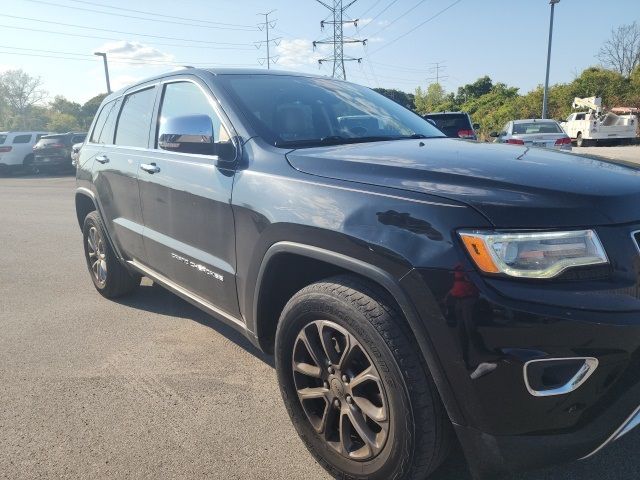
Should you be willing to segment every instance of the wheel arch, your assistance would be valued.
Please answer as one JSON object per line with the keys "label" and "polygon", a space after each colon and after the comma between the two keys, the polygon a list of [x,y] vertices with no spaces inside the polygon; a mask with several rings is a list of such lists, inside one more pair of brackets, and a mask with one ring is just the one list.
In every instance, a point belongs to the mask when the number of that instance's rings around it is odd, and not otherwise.
{"label": "wheel arch", "polygon": [[[272,352],[276,327],[283,307],[293,294],[312,283],[337,274],[352,274],[381,289],[392,300],[403,315],[435,382],[450,419],[455,423],[464,424],[463,417],[450,384],[447,380],[431,339],[413,304],[396,279],[391,274],[376,266],[346,255],[314,246],[286,241],[282,241],[274,244],[267,250],[259,270],[254,298],[252,315],[254,335],[259,346],[266,352]],[[292,270],[309,272],[281,292],[269,285],[282,274],[282,265]],[[292,257],[304,260],[302,265],[293,268]]]}
{"label": "wheel arch", "polygon": [[96,201],[93,193],[88,190],[83,188],[76,189],[75,202],[76,212],[78,223],[81,229],[82,229],[84,221],[87,215],[92,211],[96,211],[98,210]]}

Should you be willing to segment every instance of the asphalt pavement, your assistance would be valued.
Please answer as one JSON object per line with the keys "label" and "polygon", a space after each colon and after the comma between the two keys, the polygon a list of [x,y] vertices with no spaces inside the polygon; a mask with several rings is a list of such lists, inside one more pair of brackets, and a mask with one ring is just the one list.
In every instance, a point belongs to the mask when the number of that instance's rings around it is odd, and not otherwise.
{"label": "asphalt pavement", "polygon": [[[147,280],[136,294],[116,302],[103,299],[93,288],[83,259],[81,238],[73,203],[74,178],[43,176],[0,178],[0,477],[10,479],[58,478],[160,479],[330,479],[300,443],[282,405],[271,360],[256,350],[239,334]],[[590,480],[637,479],[640,471],[640,432],[633,432],[593,459],[515,477],[519,480]],[[456,451],[432,480],[470,480],[460,453]]]}

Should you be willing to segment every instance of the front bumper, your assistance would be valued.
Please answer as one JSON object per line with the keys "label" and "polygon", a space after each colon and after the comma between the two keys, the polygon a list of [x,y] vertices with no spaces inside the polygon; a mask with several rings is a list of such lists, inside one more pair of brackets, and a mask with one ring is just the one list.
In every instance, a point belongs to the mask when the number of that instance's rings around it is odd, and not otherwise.
{"label": "front bumper", "polygon": [[[431,312],[437,304],[437,315],[423,314],[424,322],[457,405],[448,411],[459,411],[461,416],[452,419],[470,465],[479,478],[492,478],[502,474],[585,458],[594,454],[638,424],[640,417],[635,416],[640,405],[640,283],[632,288],[617,289],[606,282],[592,282],[592,292],[574,299],[577,304],[571,305],[571,295],[560,295],[568,304],[557,306],[549,305],[553,295],[530,282],[515,293],[465,268],[451,271],[423,269],[415,270],[401,280],[419,312]],[[585,382],[569,393],[545,397],[532,395],[525,382],[524,367],[531,359],[572,358],[594,357],[599,365]],[[618,303],[617,311],[608,311],[593,298]],[[433,293],[432,299],[424,291]]]}

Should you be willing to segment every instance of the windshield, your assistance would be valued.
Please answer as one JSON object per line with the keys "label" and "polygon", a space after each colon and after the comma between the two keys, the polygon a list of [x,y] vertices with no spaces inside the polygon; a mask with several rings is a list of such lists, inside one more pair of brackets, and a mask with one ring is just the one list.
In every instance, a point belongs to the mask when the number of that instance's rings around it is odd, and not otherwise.
{"label": "windshield", "polygon": [[458,137],[458,132],[462,130],[471,131],[472,127],[466,114],[428,114],[423,118],[432,120],[435,123],[436,127],[449,137]]}
{"label": "windshield", "polygon": [[420,117],[389,99],[365,87],[326,78],[316,78],[279,75],[224,75],[219,77],[253,127],[263,139],[274,146],[295,148],[322,145],[416,138],[443,137],[442,133]]}
{"label": "windshield", "polygon": [[553,122],[531,122],[529,123],[514,123],[513,128],[513,134],[519,135],[524,134],[532,134],[555,133],[564,133],[560,127],[557,123]]}
{"label": "windshield", "polygon": [[63,141],[67,139],[65,135],[59,135],[57,136],[50,136],[44,137],[39,140],[37,144],[39,146],[44,146],[54,144],[60,144],[65,142]]}

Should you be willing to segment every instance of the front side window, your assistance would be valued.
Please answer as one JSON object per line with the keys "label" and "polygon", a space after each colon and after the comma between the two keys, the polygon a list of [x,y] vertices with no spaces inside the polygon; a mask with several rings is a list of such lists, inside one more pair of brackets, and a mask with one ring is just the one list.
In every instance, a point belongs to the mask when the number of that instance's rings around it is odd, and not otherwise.
{"label": "front side window", "polygon": [[[160,114],[160,124],[170,118],[198,115],[205,115],[211,119],[214,135],[214,143],[226,143],[230,142],[230,136],[220,119],[208,96],[195,84],[190,82],[177,82],[166,84]],[[156,137],[156,147],[158,140]]]}
{"label": "front side window", "polygon": [[13,143],[14,144],[25,144],[30,142],[32,137],[29,133],[28,135],[19,135],[14,138]]}
{"label": "front side window", "polygon": [[124,99],[123,104],[117,124],[115,140],[115,145],[145,148],[148,146],[149,133],[155,95],[155,87],[151,87],[128,95]]}
{"label": "front side window", "polygon": [[365,87],[326,78],[306,77],[283,75],[221,75],[219,79],[257,132],[264,140],[275,146],[299,148],[330,144],[357,143],[412,138],[445,137],[442,133],[427,121],[393,101]]}

